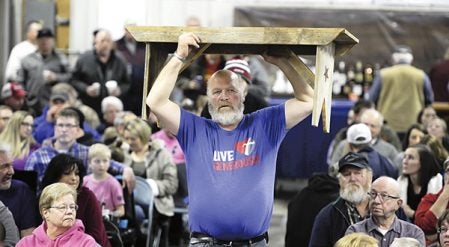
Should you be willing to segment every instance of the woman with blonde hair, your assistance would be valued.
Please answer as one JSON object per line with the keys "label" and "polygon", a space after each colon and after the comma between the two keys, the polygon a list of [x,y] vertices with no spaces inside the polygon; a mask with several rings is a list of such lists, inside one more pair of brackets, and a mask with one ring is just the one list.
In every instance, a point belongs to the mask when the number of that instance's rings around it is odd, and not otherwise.
{"label": "woman with blonde hair", "polygon": [[[151,187],[155,198],[154,204],[153,219],[156,222],[167,222],[168,218],[174,215],[174,201],[173,196],[176,192],[178,187],[177,169],[169,152],[164,148],[164,144],[159,140],[151,140],[151,129],[146,121],[136,118],[125,123],[123,134],[124,140],[128,143],[130,150],[125,155],[125,159],[124,164],[132,168],[136,176],[143,177]],[[136,215],[139,221],[149,216],[143,214],[145,211],[141,209],[148,205],[138,205],[141,207],[136,207]]]}
{"label": "woman with blonde hair", "polygon": [[54,183],[44,188],[39,200],[39,210],[43,219],[43,223],[39,227],[34,230],[32,235],[22,238],[16,246],[61,246],[59,247],[79,246],[92,247],[97,245],[94,239],[84,231],[84,226],[81,220],[77,220],[76,216],[78,208],[77,201],[77,194],[76,190],[66,183]]}
{"label": "woman with blonde hair", "polygon": [[333,247],[378,247],[378,242],[375,238],[368,235],[364,233],[355,232],[347,235],[338,240]]}
{"label": "woman with blonde hair", "polygon": [[15,170],[24,170],[25,163],[31,153],[38,149],[40,145],[35,141],[32,135],[32,131],[34,123],[34,119],[32,115],[25,111],[16,111],[12,115],[5,128],[0,134],[0,140],[9,145],[11,149],[11,153],[14,159],[13,164]]}

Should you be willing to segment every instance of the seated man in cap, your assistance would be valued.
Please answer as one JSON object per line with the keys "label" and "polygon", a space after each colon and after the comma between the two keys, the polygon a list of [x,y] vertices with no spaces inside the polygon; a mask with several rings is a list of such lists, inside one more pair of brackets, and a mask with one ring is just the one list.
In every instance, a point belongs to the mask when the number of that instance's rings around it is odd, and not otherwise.
{"label": "seated man in cap", "polygon": [[64,82],[69,82],[71,75],[68,60],[64,54],[57,52],[54,48],[54,35],[51,29],[47,28],[44,28],[38,31],[37,40],[37,51],[25,57],[21,62],[21,67],[18,73],[18,82],[22,84],[28,93],[26,105],[33,111],[34,115],[38,115],[41,114],[43,108],[48,102],[50,95],[51,87],[57,83]]}
{"label": "seated man in cap", "polygon": [[398,176],[398,171],[396,166],[384,156],[372,148],[371,143],[371,133],[369,128],[366,124],[360,123],[352,125],[348,128],[346,141],[348,142],[350,151],[362,154],[367,158],[370,165],[373,171],[373,179],[376,179],[381,176],[388,176],[396,179]]}
{"label": "seated man in cap", "polygon": [[[309,244],[310,247],[333,246],[340,238],[344,236],[346,230],[350,225],[360,221],[369,216],[369,199],[368,193],[371,186],[373,172],[365,156],[358,153],[349,152],[342,158],[338,161],[338,172],[337,177],[339,181],[340,189],[340,194],[339,198],[322,209],[318,214],[315,219]],[[402,209],[396,212],[400,219],[407,219]]]}
{"label": "seated man in cap", "polygon": [[355,153],[349,152],[338,162],[338,172],[337,177],[339,181],[340,189],[340,195],[338,199],[324,207],[318,214],[315,219],[309,244],[310,247],[329,246],[333,246],[340,238],[344,236],[345,230],[352,224],[360,221],[368,216],[369,212],[368,208],[369,198],[367,194],[370,188],[372,180],[372,170],[368,163],[368,161],[363,155]]}
{"label": "seated man in cap", "polygon": [[[69,99],[69,95],[65,92],[59,90],[58,87],[53,87],[51,91],[50,102],[49,100],[48,106],[45,106],[42,114],[35,119],[35,127],[33,130],[33,136],[38,143],[42,143],[45,139],[53,137],[54,133],[55,119],[56,115],[65,107],[73,106],[71,101]],[[97,131],[90,126],[87,122],[84,122],[82,127],[84,132],[89,134],[93,136],[95,140],[99,140],[100,136]]]}
{"label": "seated man in cap", "polygon": [[371,213],[371,217],[351,225],[345,233],[348,234],[355,232],[363,232],[377,239],[381,246],[390,246],[395,238],[409,237],[416,239],[420,242],[420,246],[425,246],[425,240],[424,233],[418,226],[398,218],[395,213],[402,207],[402,200],[399,195],[401,189],[399,184],[396,180],[389,177],[380,177],[373,182],[369,193],[370,201],[369,206]]}
{"label": "seated man in cap", "polygon": [[[250,113],[258,110],[268,106],[268,104],[265,100],[262,95],[258,95],[253,91],[248,89],[249,85],[251,85],[252,81],[251,71],[248,64],[245,60],[238,58],[234,58],[227,61],[224,68],[225,70],[229,70],[241,76],[247,84],[246,83],[245,93],[246,95],[244,103],[244,114]],[[201,116],[210,119],[211,117],[208,107],[204,107],[201,113]]]}
{"label": "seated man in cap", "polygon": [[1,93],[1,102],[5,105],[10,106],[13,111],[22,110],[26,110],[25,100],[26,92],[21,85],[14,82],[10,82],[3,85]]}

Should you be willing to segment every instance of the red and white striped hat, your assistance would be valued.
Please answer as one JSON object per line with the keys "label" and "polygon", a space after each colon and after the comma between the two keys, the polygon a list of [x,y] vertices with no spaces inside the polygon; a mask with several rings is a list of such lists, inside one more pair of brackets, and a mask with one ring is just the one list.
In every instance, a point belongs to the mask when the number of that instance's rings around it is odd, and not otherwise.
{"label": "red and white striped hat", "polygon": [[252,78],[251,73],[248,62],[242,59],[238,58],[234,58],[227,61],[224,68],[225,70],[229,70],[242,76],[248,84],[251,84],[252,82]]}

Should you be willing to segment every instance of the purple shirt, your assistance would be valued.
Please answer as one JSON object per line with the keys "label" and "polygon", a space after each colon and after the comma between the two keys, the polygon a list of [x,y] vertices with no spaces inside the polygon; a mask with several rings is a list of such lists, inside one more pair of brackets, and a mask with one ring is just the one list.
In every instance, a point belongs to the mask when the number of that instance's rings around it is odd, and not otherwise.
{"label": "purple shirt", "polygon": [[22,158],[15,158],[13,161],[13,165],[15,170],[25,170],[25,165],[28,158],[32,153],[40,147],[40,145],[36,143],[34,143],[30,145],[30,149],[28,155],[27,155]]}

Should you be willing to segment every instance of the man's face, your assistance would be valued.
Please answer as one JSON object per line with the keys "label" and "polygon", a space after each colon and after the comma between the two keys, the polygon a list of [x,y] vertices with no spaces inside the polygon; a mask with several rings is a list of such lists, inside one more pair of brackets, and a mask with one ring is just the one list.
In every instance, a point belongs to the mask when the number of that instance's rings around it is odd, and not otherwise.
{"label": "man's face", "polygon": [[4,128],[11,117],[13,113],[10,109],[4,109],[0,110],[0,132],[3,131]]}
{"label": "man's face", "polygon": [[38,23],[34,23],[30,25],[28,31],[26,35],[27,35],[27,39],[31,40],[32,42],[36,41],[38,33],[38,31],[42,29],[42,25]]}
{"label": "man's face", "polygon": [[243,111],[244,107],[243,102],[243,94],[240,92],[238,87],[234,84],[230,78],[216,76],[208,82],[208,103],[209,111],[213,120],[221,125],[229,125],[238,123],[243,117]]}
{"label": "man's face", "polygon": [[57,142],[58,142],[64,145],[68,145],[76,141],[76,137],[79,130],[79,124],[74,117],[64,117],[60,116],[56,119],[55,130],[55,135]]}
{"label": "man's face", "polygon": [[12,109],[16,111],[16,110],[20,110],[23,106],[25,101],[25,98],[23,97],[17,97],[11,96],[13,97],[9,97],[4,100],[5,105],[7,105],[12,108]]}
{"label": "man's face", "polygon": [[113,124],[117,114],[120,110],[114,106],[110,104],[108,106],[107,104],[105,111],[103,115],[104,120],[108,123],[112,125]]}
{"label": "man's face", "polygon": [[110,34],[104,31],[100,31],[97,35],[95,39],[95,44],[94,44],[97,54],[101,56],[109,56],[110,53],[113,47],[113,43],[112,38]]}
{"label": "man's face", "polygon": [[8,155],[4,153],[0,153],[0,190],[6,190],[10,188],[11,184],[12,177],[14,173],[13,165],[12,162],[13,162],[12,158]]}
{"label": "man's face", "polygon": [[378,138],[380,134],[381,128],[382,127],[378,118],[374,116],[372,115],[374,114],[365,114],[361,119],[361,123],[363,123],[367,125],[370,129],[371,133],[373,139]]}
{"label": "man's face", "polygon": [[399,197],[399,192],[395,190],[389,183],[383,179],[373,181],[372,187],[370,192],[374,195],[370,201],[370,210],[372,215],[376,217],[388,218],[394,216],[395,212],[398,210],[402,203],[402,201]]}
{"label": "man's face", "polygon": [[52,52],[54,45],[54,38],[52,37],[42,37],[38,39],[37,38],[37,43],[39,52],[43,54],[49,54]]}
{"label": "man's face", "polygon": [[371,173],[366,169],[359,168],[354,166],[346,166],[340,173],[339,177],[340,191],[340,196],[344,199],[348,201],[356,204],[360,202],[367,197],[367,193],[369,190],[371,183]]}

